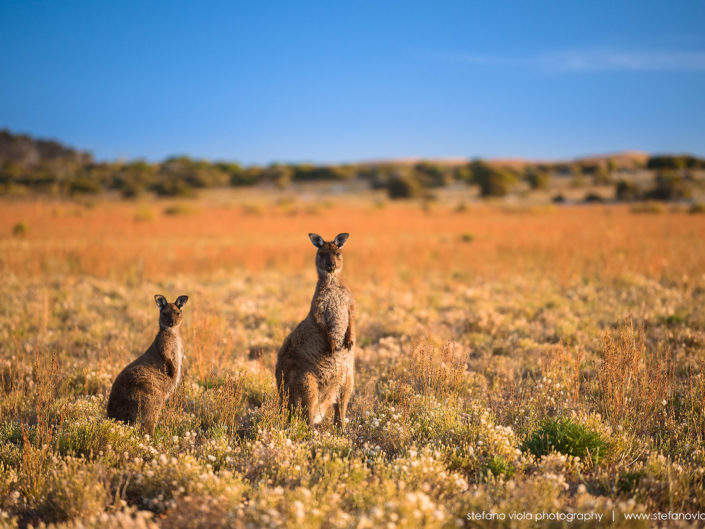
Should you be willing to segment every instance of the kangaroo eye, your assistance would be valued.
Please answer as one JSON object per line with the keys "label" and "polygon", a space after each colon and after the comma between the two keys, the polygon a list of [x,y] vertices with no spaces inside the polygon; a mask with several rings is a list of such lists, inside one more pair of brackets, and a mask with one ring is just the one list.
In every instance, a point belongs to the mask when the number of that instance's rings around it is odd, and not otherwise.
{"label": "kangaroo eye", "polygon": [[342,258],[342,253],[339,253],[337,254],[336,255],[337,258]]}

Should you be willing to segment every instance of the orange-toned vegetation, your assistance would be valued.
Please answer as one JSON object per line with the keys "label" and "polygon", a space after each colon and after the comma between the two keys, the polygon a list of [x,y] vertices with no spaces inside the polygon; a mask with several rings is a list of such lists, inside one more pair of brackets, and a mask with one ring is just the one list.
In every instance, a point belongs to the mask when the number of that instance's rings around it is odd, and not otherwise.
{"label": "orange-toned vegetation", "polygon": [[[489,279],[526,274],[549,275],[560,280],[581,276],[610,278],[629,273],[677,279],[705,272],[705,217],[676,212],[658,215],[635,215],[624,205],[595,205],[578,207],[522,206],[474,206],[459,212],[451,205],[390,204],[383,207],[352,202],[314,207],[315,203],[249,206],[199,203],[178,214],[164,214],[165,206],[159,203],[141,205],[119,202],[99,202],[90,207],[63,203],[37,201],[3,204],[0,210],[0,271],[22,277],[46,277],[55,274],[72,274],[123,279],[128,275],[158,280],[177,274],[202,276],[222,271],[244,271],[283,270],[294,274],[306,268],[311,258],[305,235],[312,230],[328,233],[349,230],[355,245],[347,258],[354,282],[390,279],[404,272],[404,280],[412,283],[429,273],[452,273],[461,278],[480,277]],[[12,228],[21,221],[29,228],[22,236],[13,236]],[[149,218],[141,221],[139,212],[149,209]]]}
{"label": "orange-toned vegetation", "polygon": [[[705,275],[705,217],[669,207],[633,209],[619,205],[539,206],[512,203],[457,206],[458,197],[427,203],[378,202],[379,196],[314,197],[231,193],[185,203],[166,201],[77,203],[41,200],[0,204],[0,266],[4,292],[0,308],[0,528],[75,520],[85,527],[298,527],[302,529],[377,527],[469,527],[467,513],[602,513],[618,527],[634,527],[624,514],[658,511],[693,512],[705,503]],[[278,346],[307,312],[315,281],[311,230],[328,237],[347,230],[344,273],[357,300],[356,388],[345,432],[325,422],[317,433],[279,410],[273,371]],[[158,313],[152,295],[189,294],[182,331],[185,353],[183,377],[151,439],[136,428],[108,421],[105,410],[112,381],[123,367],[146,349],[156,330]]]}

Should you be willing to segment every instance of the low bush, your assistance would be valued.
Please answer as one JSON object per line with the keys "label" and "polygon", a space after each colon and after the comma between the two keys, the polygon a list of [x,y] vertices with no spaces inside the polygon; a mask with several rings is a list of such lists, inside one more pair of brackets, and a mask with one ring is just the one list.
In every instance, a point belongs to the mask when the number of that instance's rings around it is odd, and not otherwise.
{"label": "low bush", "polygon": [[523,444],[523,450],[528,451],[538,457],[549,454],[554,451],[571,456],[591,459],[596,465],[604,455],[607,448],[607,444],[600,434],[585,427],[569,418],[563,419],[547,419],[541,425]]}

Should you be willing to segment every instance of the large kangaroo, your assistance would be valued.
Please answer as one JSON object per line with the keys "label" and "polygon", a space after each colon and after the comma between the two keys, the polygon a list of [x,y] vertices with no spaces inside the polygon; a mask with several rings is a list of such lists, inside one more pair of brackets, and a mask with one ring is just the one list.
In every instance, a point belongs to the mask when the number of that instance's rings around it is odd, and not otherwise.
{"label": "large kangaroo", "polygon": [[303,406],[307,414],[308,422],[311,427],[321,422],[332,404],[335,410],[334,422],[340,428],[344,427],[346,411],[353,390],[354,374],[354,298],[340,277],[343,264],[342,248],[350,235],[343,233],[336,236],[332,242],[326,242],[318,234],[309,234],[310,241],[318,248],[315,260],[318,280],[308,315],[285,340],[279,352],[276,367],[276,379],[282,401],[288,396],[290,407]]}
{"label": "large kangaroo", "polygon": [[155,294],[155,300],[160,311],[159,323],[160,328],[153,342],[146,352],[126,367],[114,381],[108,402],[107,411],[108,417],[129,423],[139,422],[148,433],[152,434],[165,402],[179,383],[181,376],[183,356],[183,347],[179,329],[182,322],[182,308],[188,300],[188,296],[179,296],[174,303],[168,303],[164,296]]}

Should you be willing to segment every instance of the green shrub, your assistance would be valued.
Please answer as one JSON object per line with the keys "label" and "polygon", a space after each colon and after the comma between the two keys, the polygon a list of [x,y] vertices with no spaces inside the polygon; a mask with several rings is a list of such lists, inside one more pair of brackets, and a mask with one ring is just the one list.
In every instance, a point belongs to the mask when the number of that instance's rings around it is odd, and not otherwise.
{"label": "green shrub", "polygon": [[136,209],[134,216],[134,220],[137,222],[144,222],[153,221],[155,218],[155,213],[149,206],[143,206]]}
{"label": "green shrub", "polygon": [[644,472],[628,472],[619,476],[616,485],[617,490],[624,493],[628,493],[633,492],[638,485],[640,481],[644,476]]}
{"label": "green shrub", "polygon": [[659,214],[665,211],[663,205],[658,202],[652,201],[645,201],[633,205],[630,209],[631,213],[642,214],[650,213],[653,214]]}
{"label": "green shrub", "polygon": [[83,194],[94,194],[99,193],[102,189],[101,182],[89,176],[80,176],[67,181],[67,189],[70,195]]}
{"label": "green shrub", "polygon": [[193,207],[183,204],[175,204],[164,209],[164,214],[173,216],[182,215],[189,215],[195,213],[195,209]]}
{"label": "green shrub", "polygon": [[132,457],[144,456],[139,432],[133,428],[107,419],[92,419],[75,420],[64,424],[55,441],[57,452],[64,455],[88,457],[96,457],[104,454],[103,461],[107,461],[109,451],[118,454],[128,454]]}
{"label": "green shrub", "polygon": [[652,169],[673,169],[696,168],[705,168],[705,160],[694,156],[684,155],[663,155],[659,156],[654,156],[650,157],[647,164],[647,168]]}
{"label": "green shrub", "polygon": [[603,197],[596,193],[590,193],[585,196],[585,197],[583,201],[586,203],[600,203],[604,201]]}
{"label": "green shrub", "polygon": [[691,214],[701,214],[705,213],[705,203],[693,203],[687,211]]}
{"label": "green shrub", "polygon": [[529,168],[526,172],[526,179],[532,189],[536,190],[543,189],[548,189],[550,181],[550,175],[548,171],[536,168]]}
{"label": "green shrub", "polygon": [[680,173],[673,171],[660,171],[656,178],[656,185],[654,189],[650,190],[647,194],[647,198],[658,200],[678,200],[690,198],[692,195],[692,188],[691,183],[686,180]]}
{"label": "green shrub", "polygon": [[568,418],[564,419],[549,419],[544,421],[538,430],[533,433],[523,444],[522,449],[529,452],[538,457],[557,451],[563,454],[583,458],[589,458],[597,464],[606,451],[607,445],[598,432],[592,431]]}
{"label": "green shrub", "polygon": [[492,456],[489,460],[487,464],[487,470],[493,474],[494,476],[498,476],[502,475],[510,477],[514,474],[516,469],[514,464],[512,462],[501,456]]}
{"label": "green shrub", "polygon": [[480,192],[483,197],[501,197],[507,195],[518,179],[516,174],[512,171],[508,169],[497,169],[490,166],[480,160],[475,160],[470,165],[473,181],[480,186]]}
{"label": "green shrub", "polygon": [[631,181],[621,179],[617,182],[616,187],[616,196],[617,200],[622,201],[628,201],[637,200],[639,197],[639,191],[636,185]]}
{"label": "green shrub", "polygon": [[387,185],[388,196],[392,199],[401,199],[420,198],[425,194],[425,190],[422,184],[415,176],[409,175],[399,175],[391,178]]}
{"label": "green shrub", "polygon": [[428,162],[419,162],[414,167],[415,176],[422,182],[424,186],[433,187],[441,187],[452,182],[453,178],[453,174],[452,171],[445,167]]}
{"label": "green shrub", "polygon": [[28,224],[23,221],[20,221],[13,226],[12,230],[12,234],[17,237],[23,236],[27,234],[29,230]]}

